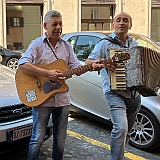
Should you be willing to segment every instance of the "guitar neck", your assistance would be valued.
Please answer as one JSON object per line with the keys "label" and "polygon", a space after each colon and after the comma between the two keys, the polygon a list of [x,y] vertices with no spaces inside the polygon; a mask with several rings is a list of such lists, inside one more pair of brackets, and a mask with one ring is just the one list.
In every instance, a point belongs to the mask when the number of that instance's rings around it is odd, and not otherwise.
{"label": "guitar neck", "polygon": [[80,74],[84,73],[88,71],[91,71],[92,69],[92,64],[87,65],[81,66],[80,66],[76,68],[64,71],[63,74],[64,77],[69,77],[75,74]]}
{"label": "guitar neck", "polygon": [[[75,74],[81,75],[82,74],[88,71],[91,71],[93,69],[92,64],[87,64],[89,65],[83,65],[76,68],[64,71],[63,72],[63,76],[65,77],[69,77]],[[112,59],[110,58],[108,59],[106,59],[101,62],[101,64],[104,64],[111,63]]]}

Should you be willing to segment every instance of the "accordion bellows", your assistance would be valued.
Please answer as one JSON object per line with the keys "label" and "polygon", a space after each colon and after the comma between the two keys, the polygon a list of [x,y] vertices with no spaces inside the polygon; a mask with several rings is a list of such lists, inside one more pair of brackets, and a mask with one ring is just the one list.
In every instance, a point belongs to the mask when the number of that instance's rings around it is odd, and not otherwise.
{"label": "accordion bellows", "polygon": [[[114,90],[126,90],[124,89],[136,90],[142,95],[146,97],[147,96],[155,96],[160,85],[160,53],[157,52],[152,49],[145,47],[139,46],[138,46],[128,49],[120,49],[123,53],[124,52],[128,52],[130,55],[130,59],[118,66],[114,74],[110,72],[111,89]],[[114,52],[117,52],[118,49],[111,49],[110,52],[110,56],[113,56]]]}

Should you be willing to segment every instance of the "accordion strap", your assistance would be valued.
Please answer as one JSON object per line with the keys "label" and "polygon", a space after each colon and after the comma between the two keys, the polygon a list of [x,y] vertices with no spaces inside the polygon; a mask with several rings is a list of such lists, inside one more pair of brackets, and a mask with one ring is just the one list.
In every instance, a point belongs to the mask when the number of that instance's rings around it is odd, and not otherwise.
{"label": "accordion strap", "polygon": [[100,40],[100,41],[103,40],[108,40],[110,42],[118,45],[125,48],[129,48],[127,47],[124,45],[123,44],[123,43],[116,39],[111,38],[113,37],[107,36],[106,37]]}
{"label": "accordion strap", "polygon": [[[134,99],[136,96],[137,89],[133,89],[135,90],[131,91],[131,99]],[[133,94],[133,92],[134,92],[134,93]]]}

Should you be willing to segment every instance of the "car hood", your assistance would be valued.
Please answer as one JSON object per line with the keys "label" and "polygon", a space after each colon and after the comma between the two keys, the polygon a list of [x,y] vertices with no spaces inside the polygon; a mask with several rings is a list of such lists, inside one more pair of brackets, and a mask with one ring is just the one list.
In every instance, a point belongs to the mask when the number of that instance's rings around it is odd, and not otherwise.
{"label": "car hood", "polygon": [[22,103],[17,93],[15,82],[14,80],[15,76],[15,72],[6,67],[2,65],[0,65],[0,107],[11,105],[14,105]]}
{"label": "car hood", "polygon": [[5,50],[3,53],[8,56],[16,56],[20,58],[21,57],[23,53],[21,52],[9,50]]}

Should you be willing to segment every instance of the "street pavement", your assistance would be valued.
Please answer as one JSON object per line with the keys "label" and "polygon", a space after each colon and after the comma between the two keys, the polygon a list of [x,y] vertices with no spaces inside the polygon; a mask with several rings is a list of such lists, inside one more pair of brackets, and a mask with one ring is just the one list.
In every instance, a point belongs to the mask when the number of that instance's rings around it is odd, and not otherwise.
{"label": "street pavement", "polygon": [[[66,141],[64,156],[64,160],[109,160],[110,154],[110,150],[109,146],[110,136],[111,127],[107,125],[93,120],[80,115],[74,114],[76,115],[70,115],[69,118],[68,129],[68,133]],[[128,144],[127,143],[124,160],[160,160],[160,149],[155,152],[156,153],[151,153],[139,150],[134,148]],[[51,138],[44,142],[41,149],[39,160],[52,160],[51,156],[52,150],[52,136]],[[24,149],[26,150],[16,152],[9,154],[0,157],[0,160],[27,160],[27,149]]]}

